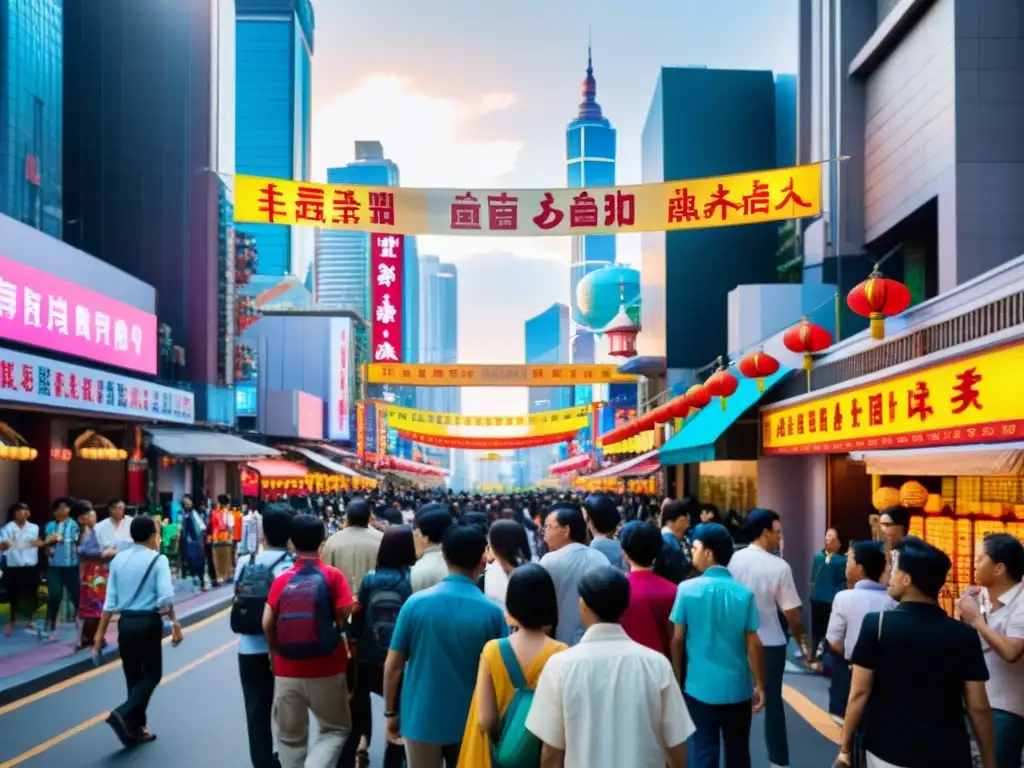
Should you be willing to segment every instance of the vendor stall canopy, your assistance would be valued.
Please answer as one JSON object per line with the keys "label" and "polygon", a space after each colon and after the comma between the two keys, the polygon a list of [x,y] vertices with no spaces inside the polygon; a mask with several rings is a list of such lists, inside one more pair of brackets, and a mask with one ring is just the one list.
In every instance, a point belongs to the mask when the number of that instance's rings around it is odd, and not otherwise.
{"label": "vendor stall canopy", "polygon": [[1002,443],[899,450],[857,451],[849,453],[852,460],[865,463],[868,474],[892,476],[931,476],[935,477],[956,476],[1024,475],[1024,441]]}

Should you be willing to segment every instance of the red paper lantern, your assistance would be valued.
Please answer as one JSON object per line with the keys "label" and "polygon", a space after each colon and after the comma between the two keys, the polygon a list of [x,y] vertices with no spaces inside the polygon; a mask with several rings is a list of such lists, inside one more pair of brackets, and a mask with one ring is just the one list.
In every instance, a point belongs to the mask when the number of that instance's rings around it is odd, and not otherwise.
{"label": "red paper lantern", "polygon": [[738,381],[736,377],[724,368],[719,368],[704,384],[704,388],[710,395],[720,398],[722,410],[726,410],[727,406],[727,398],[731,396],[735,393],[738,386]]}
{"label": "red paper lantern", "polygon": [[666,403],[656,408],[652,413],[653,417],[656,424],[663,424],[669,421],[673,418],[670,403]]}
{"label": "red paper lantern", "polygon": [[803,354],[803,367],[805,371],[810,371],[813,364],[813,354],[819,353],[827,349],[832,343],[831,334],[825,329],[811,322],[807,318],[803,318],[800,322],[787,330],[783,336],[783,342],[787,349],[793,352]]}
{"label": "red paper lantern", "polygon": [[910,306],[911,294],[907,286],[895,280],[884,277],[876,267],[867,279],[863,281],[850,291],[847,298],[848,307],[858,315],[869,318],[872,339],[883,340],[885,332],[884,322],[886,317],[891,317],[900,314]]}
{"label": "red paper lantern", "polygon": [[638,432],[644,432],[652,430],[655,426],[656,423],[653,411],[649,411],[641,416],[637,421],[638,428]]}
{"label": "red paper lantern", "polygon": [[762,350],[759,350],[749,354],[739,362],[738,367],[741,374],[746,377],[756,379],[759,393],[764,391],[764,377],[770,376],[776,373],[780,367],[779,361]]}
{"label": "red paper lantern", "polygon": [[699,410],[708,405],[711,401],[711,395],[703,385],[696,384],[689,388],[684,396],[689,407],[695,410]]}
{"label": "red paper lantern", "polygon": [[686,418],[689,413],[690,406],[685,395],[681,395],[674,398],[667,404],[672,418]]}

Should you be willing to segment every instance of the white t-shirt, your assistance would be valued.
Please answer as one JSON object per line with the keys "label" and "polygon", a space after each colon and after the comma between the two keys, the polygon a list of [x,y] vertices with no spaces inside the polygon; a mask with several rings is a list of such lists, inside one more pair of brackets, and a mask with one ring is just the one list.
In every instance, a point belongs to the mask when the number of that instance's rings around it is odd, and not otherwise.
{"label": "white t-shirt", "polygon": [[130,527],[133,517],[125,515],[119,525],[115,525],[113,519],[108,517],[97,524],[94,531],[100,551],[112,548],[122,550],[130,548],[133,544],[130,532]]}
{"label": "white t-shirt", "polygon": [[484,577],[484,593],[486,597],[494,602],[504,610],[506,606],[506,596],[508,585],[509,577],[502,566],[499,563],[495,562],[488,565],[485,570]]}
{"label": "white t-shirt", "polygon": [[11,541],[11,548],[4,553],[7,568],[26,567],[36,567],[38,563],[38,549],[34,544],[40,537],[38,525],[27,521],[23,527],[19,527],[15,521],[11,520],[0,529],[0,541]]}
{"label": "white t-shirt", "polygon": [[843,590],[837,593],[834,599],[825,638],[831,643],[842,643],[844,648],[844,658],[850,660],[859,637],[864,617],[869,613],[887,611],[897,607],[897,602],[890,597],[884,586],[864,579],[851,589]]}
{"label": "white t-shirt", "polygon": [[[990,677],[986,684],[989,701],[992,708],[1013,713],[1019,717],[1024,717],[1024,659],[1011,664],[1003,660],[983,639],[982,645]],[[988,624],[995,631],[1009,638],[1016,639],[1024,639],[1024,586],[1019,584],[999,597],[1003,608],[988,614]]]}
{"label": "white t-shirt", "polygon": [[664,768],[667,762],[664,747],[673,747],[685,741],[695,729],[670,663],[663,654],[633,642],[619,624],[598,624],[587,630],[579,644],[550,658],[542,671],[525,726],[542,741],[565,752],[564,768],[595,768],[606,766],[637,768]]}
{"label": "white t-shirt", "polygon": [[764,647],[786,646],[786,638],[779,621],[778,610],[787,611],[801,606],[801,601],[797,592],[790,566],[782,558],[752,545],[735,553],[730,561],[728,569],[734,578],[753,592],[758,609],[760,628],[757,633]]}

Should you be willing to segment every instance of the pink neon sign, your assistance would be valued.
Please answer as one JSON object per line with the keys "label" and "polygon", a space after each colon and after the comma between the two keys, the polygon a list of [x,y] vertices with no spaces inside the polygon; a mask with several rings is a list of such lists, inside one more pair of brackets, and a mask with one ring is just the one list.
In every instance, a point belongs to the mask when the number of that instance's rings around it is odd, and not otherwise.
{"label": "pink neon sign", "polygon": [[156,374],[157,350],[157,317],[53,275],[0,256],[0,338],[148,374]]}

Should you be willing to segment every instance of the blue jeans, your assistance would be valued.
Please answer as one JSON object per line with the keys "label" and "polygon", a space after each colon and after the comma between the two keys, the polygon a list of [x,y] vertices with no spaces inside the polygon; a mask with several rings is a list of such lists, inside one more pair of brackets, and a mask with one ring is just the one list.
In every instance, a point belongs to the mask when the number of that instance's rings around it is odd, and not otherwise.
{"label": "blue jeans", "polygon": [[719,768],[721,744],[725,745],[725,768],[750,768],[751,764],[749,747],[752,712],[750,700],[732,704],[714,705],[702,702],[685,694],[686,705],[697,730],[689,738],[688,753],[688,765],[692,768]]}
{"label": "blue jeans", "polygon": [[788,743],[785,716],[785,706],[782,696],[783,679],[786,661],[786,646],[765,646],[763,650],[765,673],[765,739],[770,762],[777,766],[789,766]]}
{"label": "blue jeans", "polygon": [[1024,718],[1008,711],[993,709],[995,728],[996,760],[996,768],[1020,768],[1024,746]]}

